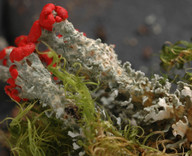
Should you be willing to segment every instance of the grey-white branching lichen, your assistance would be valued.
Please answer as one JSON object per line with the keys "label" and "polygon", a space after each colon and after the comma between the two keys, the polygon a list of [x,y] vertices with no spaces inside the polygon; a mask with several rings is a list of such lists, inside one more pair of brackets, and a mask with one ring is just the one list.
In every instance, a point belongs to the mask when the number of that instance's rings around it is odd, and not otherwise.
{"label": "grey-white branching lichen", "polygon": [[[67,154],[77,151],[79,155],[113,155],[137,155],[140,153],[152,155],[161,155],[167,153],[179,155],[179,151],[190,155],[192,136],[192,85],[179,81],[175,93],[170,93],[171,84],[168,80],[158,75],[154,75],[151,79],[147,78],[143,72],[132,69],[129,61],[123,64],[118,59],[113,46],[102,43],[100,39],[95,40],[88,38],[82,33],[76,30],[70,22],[66,18],[66,10],[58,6],[51,4],[47,4],[42,11],[39,20],[34,23],[28,36],[21,37],[16,48],[14,47],[3,49],[1,60],[0,70],[1,72],[0,79],[9,83],[6,89],[7,94],[13,99],[21,103],[27,99],[27,102],[36,100],[43,108],[38,107],[39,111],[45,108],[49,110],[45,112],[48,120],[58,122],[62,121],[62,124],[58,124],[61,129],[65,130],[67,136],[71,138],[70,144],[73,148]],[[150,140],[149,137],[158,133],[164,136],[162,140],[154,139]],[[30,114],[26,119],[28,122],[28,129],[31,129],[30,123],[36,123],[29,120]],[[139,129],[146,132],[146,138],[141,133],[139,138]],[[44,155],[41,148],[37,150],[39,155]],[[16,122],[21,123],[22,117]],[[145,145],[147,138],[149,144]],[[45,50],[40,50],[43,45]],[[46,13],[48,8],[49,16]],[[180,150],[182,146],[184,151]],[[138,141],[142,140],[143,144]],[[153,146],[157,144],[157,148]],[[22,150],[26,153],[30,152]],[[45,17],[48,17],[47,22]]]}

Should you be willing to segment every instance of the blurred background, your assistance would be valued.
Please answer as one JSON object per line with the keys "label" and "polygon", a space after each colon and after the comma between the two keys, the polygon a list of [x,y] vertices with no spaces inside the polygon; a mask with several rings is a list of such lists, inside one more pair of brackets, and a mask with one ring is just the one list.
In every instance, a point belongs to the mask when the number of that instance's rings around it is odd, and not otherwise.
{"label": "blurred background", "polygon": [[[159,53],[163,44],[167,41],[169,41],[173,43],[179,40],[191,40],[192,34],[192,0],[168,0],[164,1],[160,0],[149,0],[145,1],[137,0],[64,0],[0,0],[0,50],[9,45],[14,45],[14,38],[20,35],[27,35],[34,21],[38,19],[40,13],[44,5],[50,2],[63,7],[67,9],[69,13],[69,21],[73,23],[75,27],[81,31],[86,33],[88,37],[96,39],[101,38],[103,42],[110,44],[115,44],[115,49],[119,59],[123,62],[127,61],[131,62],[133,68],[144,72],[149,76],[155,73],[159,73]],[[14,105],[4,92],[5,83],[1,82],[0,85],[0,121],[9,114]],[[6,150],[1,150],[0,155],[2,156],[6,155]]]}

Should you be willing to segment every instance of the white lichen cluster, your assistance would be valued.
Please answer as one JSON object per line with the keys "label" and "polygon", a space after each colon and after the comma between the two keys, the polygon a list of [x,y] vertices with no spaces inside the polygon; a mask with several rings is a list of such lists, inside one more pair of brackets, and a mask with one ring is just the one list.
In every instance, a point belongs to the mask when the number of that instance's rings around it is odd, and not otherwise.
{"label": "white lichen cluster", "polygon": [[[172,131],[173,137],[179,135],[185,139],[187,130],[192,126],[190,113],[189,111],[192,106],[192,86],[181,82],[178,83],[178,88],[174,93],[170,93],[171,84],[163,77],[156,75],[151,79],[147,78],[143,72],[133,70],[129,62],[122,64],[117,58],[113,45],[102,44],[100,39],[94,40],[86,37],[75,29],[71,23],[66,20],[62,22],[54,24],[54,28],[52,32],[44,30],[39,40],[47,43],[58,55],[62,55],[68,62],[68,71],[76,72],[76,69],[71,67],[76,63],[80,63],[82,67],[80,72],[85,78],[95,82],[100,82],[100,88],[92,95],[98,103],[102,104],[108,111],[111,115],[115,115],[121,122],[128,123],[129,121],[136,125],[147,126],[155,130],[160,130],[165,132]],[[33,53],[20,62],[15,62],[19,73],[16,84],[21,87],[20,94],[21,98],[35,99],[39,99],[43,105],[50,105],[57,117],[64,120],[66,106],[74,103],[66,99],[64,92],[59,86],[58,84],[54,83],[49,72],[41,62],[37,54]],[[0,69],[4,76],[0,76],[1,80],[4,80],[9,75],[7,69],[0,64]],[[57,33],[63,36],[60,39],[57,35]],[[75,144],[73,148],[77,148]]]}

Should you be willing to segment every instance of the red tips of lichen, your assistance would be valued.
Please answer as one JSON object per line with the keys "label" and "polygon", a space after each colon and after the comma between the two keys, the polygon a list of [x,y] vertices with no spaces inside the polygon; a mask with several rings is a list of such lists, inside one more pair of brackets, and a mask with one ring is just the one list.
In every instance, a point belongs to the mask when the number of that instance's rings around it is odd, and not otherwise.
{"label": "red tips of lichen", "polygon": [[59,38],[64,37],[60,34],[56,36]]}
{"label": "red tips of lichen", "polygon": [[33,51],[34,53],[35,48],[35,44],[34,43],[31,43],[27,44],[27,45],[15,48],[14,48],[10,54],[10,59],[12,62],[17,61],[21,61],[24,57],[29,56]]}
{"label": "red tips of lichen", "polygon": [[29,43],[32,42],[34,43],[37,42],[37,41],[41,35],[42,30],[41,32],[41,27],[39,23],[39,20],[38,20],[34,22],[31,28],[28,36],[28,40],[27,40]]}
{"label": "red tips of lichen", "polygon": [[62,20],[62,18],[58,16],[55,17],[56,22],[61,22]]}
{"label": "red tips of lichen", "polygon": [[28,36],[24,35],[22,35],[18,37],[15,39],[15,43],[17,47],[18,46],[19,48],[19,46],[23,46],[27,44],[28,42],[27,43]]}
{"label": "red tips of lichen", "polygon": [[8,95],[14,100],[18,102],[22,101],[21,100],[21,99],[18,95],[19,93],[17,89],[16,88],[16,87],[20,88],[19,86],[15,84],[15,81],[18,76],[18,72],[16,66],[17,65],[11,65],[9,69],[10,74],[12,78],[9,78],[7,81],[7,83],[10,85],[5,86],[5,91],[7,95]]}
{"label": "red tips of lichen", "polygon": [[42,12],[45,12],[43,13],[47,15],[51,13],[52,13],[53,10],[55,10],[55,5],[51,3],[47,3],[49,4],[46,4],[43,8]]}
{"label": "red tips of lichen", "polygon": [[60,6],[56,6],[55,8],[55,12],[56,11],[58,16],[64,20],[68,18],[68,14],[67,10]]}
{"label": "red tips of lichen", "polygon": [[18,95],[18,90],[16,89],[12,89],[11,92],[11,98],[18,102],[22,101],[21,100],[21,99]]}
{"label": "red tips of lichen", "polygon": [[34,43],[31,43],[27,44],[24,48],[23,46],[24,51],[23,55],[24,53],[24,57],[28,56],[35,51],[35,47],[36,47]]}
{"label": "red tips of lichen", "polygon": [[15,79],[11,78],[10,77],[7,81],[8,84],[10,84],[10,86],[15,87],[16,86],[15,81]]}
{"label": "red tips of lichen", "polygon": [[7,81],[8,84],[10,84],[4,87],[6,88],[4,88],[7,95],[8,95],[13,99],[18,102],[22,101],[21,100],[21,99],[18,95],[18,90],[14,88],[16,87],[20,87],[15,84],[15,79],[13,78],[9,78]]}
{"label": "red tips of lichen", "polygon": [[41,54],[40,57],[40,59],[48,65],[50,65],[51,64],[53,59],[49,57],[48,58],[48,54]]}
{"label": "red tips of lichen", "polygon": [[53,78],[56,82],[58,79],[58,78],[54,76]]}
{"label": "red tips of lichen", "polygon": [[13,79],[16,79],[18,75],[18,72],[15,65],[11,65],[13,66],[10,66],[9,71]]}
{"label": "red tips of lichen", "polygon": [[53,25],[55,23],[55,19],[53,13],[52,13],[55,8],[55,5],[51,3],[48,4],[44,6],[39,18],[39,24],[44,28],[50,31],[52,31]]}
{"label": "red tips of lichen", "polygon": [[54,14],[51,14],[47,15],[40,15],[40,24],[43,28],[48,30],[51,31],[52,31],[53,25],[55,23],[55,19],[53,15]]}
{"label": "red tips of lichen", "polygon": [[14,62],[16,60],[17,61],[21,61],[23,59],[22,54],[22,50],[23,52],[22,47],[17,47],[19,48],[14,48],[10,54],[10,57],[9,55],[11,62]]}
{"label": "red tips of lichen", "polygon": [[18,90],[14,89],[13,86],[5,86],[5,91],[7,95],[8,95],[13,99],[18,102],[22,101],[21,100],[21,99],[18,95]]}
{"label": "red tips of lichen", "polygon": [[3,62],[2,62],[4,66],[7,66],[7,59],[4,59]]}
{"label": "red tips of lichen", "polygon": [[18,75],[18,73],[17,69],[13,69],[10,73],[13,79],[16,79]]}
{"label": "red tips of lichen", "polygon": [[[56,22],[60,22],[66,19],[67,17],[68,19],[68,14],[67,10],[59,6],[55,6],[54,4],[50,3],[44,6],[40,15],[39,22],[40,26],[47,30],[52,31],[53,25]],[[55,10],[55,14],[54,12]]]}

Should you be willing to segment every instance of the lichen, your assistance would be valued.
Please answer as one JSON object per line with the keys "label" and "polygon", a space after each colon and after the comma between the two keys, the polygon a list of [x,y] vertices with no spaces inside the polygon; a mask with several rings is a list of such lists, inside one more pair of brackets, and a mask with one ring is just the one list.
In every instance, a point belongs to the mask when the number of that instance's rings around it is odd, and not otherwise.
{"label": "lichen", "polygon": [[[11,122],[8,127],[11,135],[9,139],[10,143],[10,148],[13,154],[24,155],[30,154],[41,155],[55,155],[55,153],[62,154],[62,149],[66,144],[68,148],[67,153],[73,155],[82,155],[86,154],[91,155],[137,155],[141,154],[152,155],[167,155],[166,152],[175,155],[183,154],[179,147],[180,144],[187,151],[186,154],[191,152],[190,145],[192,138],[191,134],[192,130],[192,87],[190,83],[186,83],[181,81],[177,82],[177,88],[175,92],[171,91],[172,85],[166,77],[155,74],[150,78],[146,77],[143,72],[134,70],[129,62],[122,63],[118,58],[114,50],[114,46],[101,43],[100,39],[95,40],[87,37],[81,32],[77,31],[72,24],[67,19],[68,15],[65,9],[59,6],[52,4],[47,4],[43,9],[39,19],[33,24],[28,36],[21,36],[15,39],[17,47],[6,48],[1,52],[0,63],[0,70],[4,73],[0,76],[0,80],[7,81],[8,85],[4,88],[6,92],[13,100],[17,101],[20,108],[20,112],[15,118],[11,118]],[[167,56],[161,55],[161,59],[164,63],[172,68],[175,64],[169,64],[170,57],[172,63],[176,62],[181,65],[189,61],[190,56],[182,58],[179,54],[180,49],[182,55],[190,54],[183,49],[176,45],[164,49]],[[180,42],[189,48],[192,45],[185,42]],[[70,140],[69,144],[65,138],[66,137]],[[42,45],[45,50],[40,50]],[[31,104],[36,99],[37,103]],[[179,141],[177,137],[182,137]],[[58,147],[61,142],[62,147]],[[58,132],[55,136],[53,133]],[[167,55],[167,51],[171,53]],[[156,140],[157,133],[159,135]]]}

